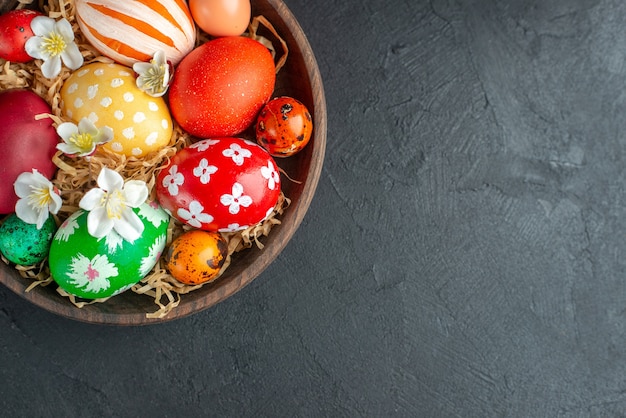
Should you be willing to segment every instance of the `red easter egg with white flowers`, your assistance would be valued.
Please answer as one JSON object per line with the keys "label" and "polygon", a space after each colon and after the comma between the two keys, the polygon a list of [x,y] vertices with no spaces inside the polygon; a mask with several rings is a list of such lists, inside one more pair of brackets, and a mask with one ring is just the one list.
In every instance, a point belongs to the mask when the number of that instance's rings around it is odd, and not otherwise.
{"label": "red easter egg with white flowers", "polygon": [[273,159],[263,148],[252,142],[241,138],[231,137],[221,137],[210,139],[205,139],[179,151],[158,174],[156,188],[157,197],[163,208],[179,221],[195,228],[209,231],[232,232],[242,230],[257,224],[267,218],[272,212],[278,201],[280,193],[280,179],[278,168]]}

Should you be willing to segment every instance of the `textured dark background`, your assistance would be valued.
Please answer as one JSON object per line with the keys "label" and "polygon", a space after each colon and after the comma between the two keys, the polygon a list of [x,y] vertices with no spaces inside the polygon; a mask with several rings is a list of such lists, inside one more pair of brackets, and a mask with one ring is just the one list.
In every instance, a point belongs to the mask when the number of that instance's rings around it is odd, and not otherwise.
{"label": "textured dark background", "polygon": [[0,416],[243,416],[614,417],[626,415],[626,227],[625,158],[626,4],[621,0],[409,0],[286,1],[307,34],[316,53],[326,88],[329,116],[327,157],[316,197],[300,230],[276,262],[248,287],[218,306],[191,317],[157,326],[124,329],[87,325],[57,317],[29,304],[2,286],[0,290]]}

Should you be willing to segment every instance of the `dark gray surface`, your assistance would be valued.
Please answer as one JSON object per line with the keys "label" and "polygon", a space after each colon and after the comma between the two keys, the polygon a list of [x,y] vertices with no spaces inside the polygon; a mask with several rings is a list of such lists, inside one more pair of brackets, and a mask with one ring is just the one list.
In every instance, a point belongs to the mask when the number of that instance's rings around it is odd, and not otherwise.
{"label": "dark gray surface", "polygon": [[2,286],[0,292],[0,416],[258,416],[607,417],[626,416],[626,279],[625,268],[626,194],[624,190],[626,83],[626,4],[622,0],[376,1],[286,0],[314,47],[326,86],[329,115],[327,159],[316,197],[301,228],[278,260],[251,285],[221,305],[186,319],[144,328],[110,328],[71,322],[30,305]]}

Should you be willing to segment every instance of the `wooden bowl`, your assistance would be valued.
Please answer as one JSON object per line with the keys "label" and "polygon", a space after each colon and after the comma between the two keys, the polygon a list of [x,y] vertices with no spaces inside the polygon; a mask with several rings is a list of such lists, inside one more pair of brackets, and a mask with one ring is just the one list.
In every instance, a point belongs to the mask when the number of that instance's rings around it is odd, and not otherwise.
{"label": "wooden bowl", "polygon": [[274,227],[268,237],[263,240],[265,247],[261,250],[255,246],[235,254],[230,266],[218,280],[190,293],[181,295],[180,304],[165,317],[159,319],[147,318],[146,314],[159,310],[152,297],[128,291],[103,303],[97,303],[78,308],[57,293],[55,283],[46,287],[38,286],[28,292],[24,291],[32,282],[21,277],[13,267],[0,262],[0,281],[19,295],[34,304],[59,315],[84,322],[117,325],[140,325],[167,321],[187,316],[210,307],[231,296],[255,279],[278,255],[285,247],[299,226],[313,198],[323,164],[326,142],[326,106],[323,86],[316,60],[306,37],[296,19],[281,0],[253,0],[253,16],[264,15],[288,45],[289,55],[286,64],[278,74],[274,96],[287,95],[296,98],[305,104],[312,114],[314,123],[313,135],[308,145],[299,153],[291,157],[276,160],[279,166],[297,183],[284,178],[282,182],[283,192],[292,202],[280,219],[282,223]]}

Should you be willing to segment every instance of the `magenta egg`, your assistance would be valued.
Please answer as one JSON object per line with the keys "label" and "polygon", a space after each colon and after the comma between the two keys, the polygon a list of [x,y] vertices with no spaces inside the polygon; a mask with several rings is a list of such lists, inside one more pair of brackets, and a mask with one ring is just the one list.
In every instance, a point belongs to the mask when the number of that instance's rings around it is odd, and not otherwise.
{"label": "magenta egg", "polygon": [[18,176],[24,172],[31,172],[34,168],[50,180],[56,172],[56,167],[52,161],[58,141],[58,136],[52,124],[53,120],[47,117],[37,118],[38,115],[42,116],[51,113],[51,107],[39,96],[30,90],[14,89],[0,92],[0,149],[0,176],[2,180],[0,184],[0,214],[13,213],[18,198],[15,194],[13,185]]}

